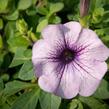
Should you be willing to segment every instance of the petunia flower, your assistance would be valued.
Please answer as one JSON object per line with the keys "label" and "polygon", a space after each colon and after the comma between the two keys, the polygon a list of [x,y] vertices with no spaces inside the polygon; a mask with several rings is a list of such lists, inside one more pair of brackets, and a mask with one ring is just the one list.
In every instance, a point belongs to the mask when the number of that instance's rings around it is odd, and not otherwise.
{"label": "petunia flower", "polygon": [[42,36],[43,38],[36,42],[33,47],[32,54],[32,61],[34,66],[35,72],[36,77],[38,77],[38,83],[41,89],[48,92],[52,93],[63,98],[69,99],[74,97],[78,94],[82,96],[89,96],[93,94],[96,90],[100,83],[107,70],[107,65],[105,61],[109,56],[109,50],[98,37],[95,32],[91,30],[86,28],[82,28],[82,26],[77,22],[69,22],[65,24],[52,25],[48,25],[42,32]]}

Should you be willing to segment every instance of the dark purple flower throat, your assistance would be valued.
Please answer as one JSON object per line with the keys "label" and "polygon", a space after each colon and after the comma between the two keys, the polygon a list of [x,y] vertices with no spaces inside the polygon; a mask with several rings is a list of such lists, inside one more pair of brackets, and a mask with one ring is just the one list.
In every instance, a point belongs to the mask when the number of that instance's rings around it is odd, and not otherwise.
{"label": "dark purple flower throat", "polygon": [[59,57],[60,61],[61,61],[67,64],[74,60],[76,55],[75,51],[72,50],[68,48],[65,49],[60,53]]}

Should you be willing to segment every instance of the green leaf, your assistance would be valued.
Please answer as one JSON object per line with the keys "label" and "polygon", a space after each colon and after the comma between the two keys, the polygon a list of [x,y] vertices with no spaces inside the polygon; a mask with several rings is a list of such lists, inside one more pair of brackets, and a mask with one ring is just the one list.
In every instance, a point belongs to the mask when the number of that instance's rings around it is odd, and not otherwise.
{"label": "green leaf", "polygon": [[3,63],[5,54],[6,54],[6,51],[0,50],[0,68]]}
{"label": "green leaf", "polygon": [[50,11],[51,15],[53,13],[55,13],[63,9],[64,5],[63,3],[59,2],[57,3],[50,3]]}
{"label": "green leaf", "polygon": [[21,35],[16,33],[14,37],[8,39],[8,41],[7,41],[10,47],[10,49],[12,49],[14,51],[13,49],[19,47],[28,47],[30,45],[30,41],[28,40],[27,36]]}
{"label": "green leaf", "polygon": [[32,16],[36,15],[37,12],[36,7],[30,7],[30,8],[26,10],[26,12],[28,16]]}
{"label": "green leaf", "polygon": [[80,95],[79,99],[82,103],[83,102],[85,109],[109,109],[109,106],[105,104],[105,103],[100,101],[97,99],[93,97],[81,97]]}
{"label": "green leaf", "polygon": [[96,6],[96,0],[91,0],[90,3],[89,12],[93,13],[94,10]]}
{"label": "green leaf", "polygon": [[106,80],[102,80],[102,81],[99,87],[95,93],[94,96],[97,98],[104,99],[108,99],[109,97],[109,84]]}
{"label": "green leaf", "polygon": [[15,10],[14,12],[8,15],[4,16],[4,18],[6,18],[8,20],[15,20],[19,17],[19,13],[18,10]]}
{"label": "green leaf", "polygon": [[0,13],[4,12],[8,5],[8,1],[10,0],[0,0]]}
{"label": "green leaf", "polygon": [[32,0],[19,0],[18,5],[18,9],[20,10],[24,10],[28,8],[32,5]]}
{"label": "green leaf", "polygon": [[39,101],[42,109],[58,109],[60,105],[61,101],[61,98],[57,96],[53,95],[49,93],[44,93],[46,92],[41,91],[41,93],[39,97]]}
{"label": "green leaf", "polygon": [[10,109],[10,108],[9,104],[5,103],[1,105],[0,104],[0,109]]}
{"label": "green leaf", "polygon": [[14,67],[22,64],[31,59],[31,50],[24,48],[21,47],[17,48],[17,49],[15,53],[15,55],[10,66],[10,67]]}
{"label": "green leaf", "polygon": [[[6,99],[6,103],[10,105],[11,106],[19,96],[16,94],[17,95],[13,94],[15,95],[10,96],[7,98]],[[19,91],[19,93],[20,93],[20,92]]]}
{"label": "green leaf", "polygon": [[7,82],[9,79],[9,74],[5,74],[5,73],[1,75],[2,80],[5,82]]}
{"label": "green leaf", "polygon": [[12,108],[10,109],[23,109],[21,108],[26,109],[35,109],[38,101],[39,94],[39,90],[38,89],[34,89],[31,91],[21,95],[15,102],[12,106]]}
{"label": "green leaf", "polygon": [[6,39],[14,37],[14,36],[16,29],[16,22],[12,21],[11,21],[7,23],[5,27],[5,33],[4,31],[6,38]]}
{"label": "green leaf", "polygon": [[36,8],[38,13],[42,15],[47,15],[48,13],[48,12],[47,8],[43,7],[39,7],[37,8]]}
{"label": "green leaf", "polygon": [[0,34],[0,48],[4,47],[3,46],[2,36]]}
{"label": "green leaf", "polygon": [[56,24],[62,23],[61,22],[61,18],[57,16],[51,16],[49,20],[49,23]]}
{"label": "green leaf", "polygon": [[24,80],[32,80],[34,78],[34,74],[32,62],[30,61],[26,61],[23,65],[21,69],[20,68],[19,76],[18,74],[19,79]]}
{"label": "green leaf", "polygon": [[1,92],[4,88],[4,84],[2,79],[0,77],[0,94]]}
{"label": "green leaf", "polygon": [[33,4],[35,5],[36,4],[38,0],[32,0]]}
{"label": "green leaf", "polygon": [[77,99],[74,99],[70,102],[69,107],[68,109],[83,109],[82,103]]}
{"label": "green leaf", "polygon": [[102,7],[98,8],[95,8],[95,9],[92,16],[92,23],[97,24],[95,23],[100,23],[100,21],[101,21],[104,14],[104,8],[100,8]]}
{"label": "green leaf", "polygon": [[4,28],[3,27],[3,21],[0,17],[0,29]]}
{"label": "green leaf", "polygon": [[23,82],[15,80],[7,83],[3,92],[3,95],[7,97],[12,95],[20,91],[21,90],[33,87],[34,87],[38,86],[35,84]]}
{"label": "green leaf", "polygon": [[109,27],[106,28],[98,29],[95,30],[95,32],[99,35],[103,35],[104,37],[104,34],[109,35]]}
{"label": "green leaf", "polygon": [[38,24],[37,29],[36,31],[39,32],[41,32],[44,28],[45,27],[48,25],[48,20],[46,19],[44,19]]}

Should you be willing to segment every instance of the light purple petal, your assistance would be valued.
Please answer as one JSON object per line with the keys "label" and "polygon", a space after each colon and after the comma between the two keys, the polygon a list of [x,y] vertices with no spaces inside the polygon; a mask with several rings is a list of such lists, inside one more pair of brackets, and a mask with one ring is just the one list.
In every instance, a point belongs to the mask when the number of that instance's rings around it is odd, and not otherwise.
{"label": "light purple petal", "polygon": [[70,99],[74,97],[78,94],[80,85],[81,79],[78,75],[79,72],[74,68],[70,65],[67,67],[66,67],[64,71],[59,85],[55,93],[57,95],[63,97],[61,98],[65,98]]}
{"label": "light purple petal", "polygon": [[55,63],[51,63],[47,61],[49,60],[45,59],[47,58],[49,53],[51,49],[47,42],[43,40],[40,40],[36,42],[33,47],[32,54],[32,61],[34,65],[35,73],[36,76],[38,77],[42,75],[44,73],[49,73],[53,68],[54,65],[55,67]]}
{"label": "light purple petal", "polygon": [[82,96],[89,96],[93,94],[96,90],[98,87],[100,83],[100,80],[94,78],[90,76],[86,78],[83,78],[82,82],[81,82],[79,94]]}
{"label": "light purple petal", "polygon": [[42,39],[38,41],[33,45],[32,54],[32,59],[35,64],[35,59],[40,59],[48,56],[49,51],[52,49],[49,45],[45,40]]}
{"label": "light purple petal", "polygon": [[101,80],[105,74],[107,70],[107,64],[105,62],[95,61],[97,60],[92,61],[94,60],[88,60],[86,59],[78,60],[76,58],[75,63],[77,65],[77,69],[79,70],[83,77],[86,77],[91,76],[97,79]]}
{"label": "light purple petal", "polygon": [[69,44],[73,44],[78,38],[82,28],[80,24],[81,23],[75,22],[71,22],[73,21],[69,22],[63,25],[64,32],[66,41],[70,42],[69,43]]}
{"label": "light purple petal", "polygon": [[42,34],[41,32],[43,39],[44,37],[44,41],[45,40],[50,44],[54,46],[56,44],[58,43],[56,42],[60,42],[63,41],[64,37],[63,31],[62,28],[62,24],[59,24],[55,25],[49,25],[43,29]]}
{"label": "light purple petal", "polygon": [[48,92],[54,93],[57,88],[59,84],[60,78],[61,74],[60,76],[61,73],[60,73],[62,66],[58,63],[54,62],[50,62],[46,64],[45,63],[44,70],[48,72],[48,73],[43,74],[39,79],[38,82],[40,87],[44,90]]}
{"label": "light purple petal", "polygon": [[80,58],[94,59],[97,60],[102,61],[106,60],[109,56],[109,49],[103,44],[94,31],[87,29],[83,29],[79,38],[79,39],[76,44],[77,44],[78,48],[79,46],[84,48],[86,49],[81,50],[80,54],[83,54],[79,56],[81,57]]}
{"label": "light purple petal", "polygon": [[78,71],[78,76],[80,76],[82,80],[80,87],[80,89],[79,94],[83,96],[89,96],[93,94],[96,90],[97,89],[100,82],[107,70],[107,64],[104,62],[95,61],[87,60],[75,60],[74,64],[73,64],[79,72]]}
{"label": "light purple petal", "polygon": [[39,78],[38,83],[41,89],[42,89],[48,92],[53,93],[56,89],[59,83],[59,79],[55,73],[53,72],[50,73],[52,74],[44,75],[43,75]]}

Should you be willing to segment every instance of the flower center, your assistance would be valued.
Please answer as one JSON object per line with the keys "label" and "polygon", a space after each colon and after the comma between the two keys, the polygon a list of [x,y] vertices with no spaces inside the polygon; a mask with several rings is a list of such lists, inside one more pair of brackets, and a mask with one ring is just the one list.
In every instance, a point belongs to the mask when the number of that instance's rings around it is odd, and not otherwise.
{"label": "flower center", "polygon": [[61,61],[62,61],[68,64],[69,63],[73,60],[74,60],[75,56],[75,52],[74,51],[69,49],[66,49],[62,51],[60,57]]}

